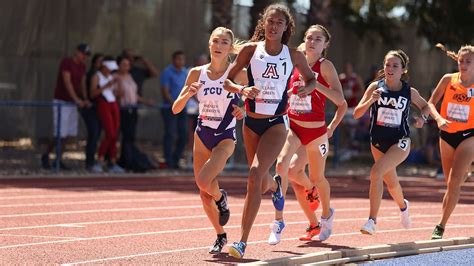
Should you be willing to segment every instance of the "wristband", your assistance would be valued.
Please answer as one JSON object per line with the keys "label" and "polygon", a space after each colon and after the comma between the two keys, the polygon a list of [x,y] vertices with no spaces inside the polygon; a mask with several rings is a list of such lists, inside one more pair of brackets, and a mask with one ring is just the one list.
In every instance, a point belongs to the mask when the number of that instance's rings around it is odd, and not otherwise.
{"label": "wristband", "polygon": [[248,87],[249,86],[242,86],[239,91],[239,94],[242,94],[244,89]]}

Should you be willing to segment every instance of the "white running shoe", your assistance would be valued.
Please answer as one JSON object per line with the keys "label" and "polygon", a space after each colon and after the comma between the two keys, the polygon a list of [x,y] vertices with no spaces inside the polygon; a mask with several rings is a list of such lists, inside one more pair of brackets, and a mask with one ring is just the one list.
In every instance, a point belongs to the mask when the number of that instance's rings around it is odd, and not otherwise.
{"label": "white running shoe", "polygon": [[330,208],[330,216],[327,218],[325,218],[321,217],[321,223],[320,221],[321,226],[321,230],[319,236],[320,241],[324,241],[328,239],[332,233],[332,229],[333,225],[335,210],[332,208]]}
{"label": "white running shoe", "polygon": [[411,223],[412,223],[411,219],[409,215],[409,200],[408,202],[405,198],[404,200],[407,208],[403,211],[400,212],[400,221],[402,225],[405,229],[407,229],[411,228]]}
{"label": "white running shoe", "polygon": [[368,219],[368,220],[364,226],[362,226],[361,230],[360,228],[360,232],[363,234],[374,235],[376,231],[375,227],[375,223],[374,220],[370,219]]}
{"label": "white running shoe", "polygon": [[268,239],[268,243],[271,245],[275,245],[279,243],[281,238],[281,234],[284,228],[285,228],[285,224],[284,221],[279,222],[281,221],[274,220],[270,226],[271,230],[271,231],[270,235]]}

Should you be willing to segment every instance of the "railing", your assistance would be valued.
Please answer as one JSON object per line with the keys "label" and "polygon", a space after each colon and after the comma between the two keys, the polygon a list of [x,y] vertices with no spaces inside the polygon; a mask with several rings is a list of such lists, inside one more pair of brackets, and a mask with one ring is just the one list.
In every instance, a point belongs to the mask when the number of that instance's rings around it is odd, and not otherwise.
{"label": "railing", "polygon": [[[0,100],[0,106],[25,107],[53,107],[57,109],[57,113],[56,122],[57,125],[56,130],[56,145],[55,149],[56,157],[58,159],[61,152],[61,109],[66,106],[77,106],[72,103],[61,103],[49,101],[26,101],[4,100]],[[332,166],[336,168],[339,160],[340,130],[337,128],[332,139],[333,145],[333,153]],[[162,106],[161,104],[153,105],[144,105],[141,104],[137,105],[122,106],[121,108],[153,109],[159,110]],[[59,171],[60,167],[60,160],[55,160],[54,169],[52,170]],[[229,163],[226,168],[234,166],[234,156],[232,156]],[[327,114],[327,119],[332,119],[332,114]]]}

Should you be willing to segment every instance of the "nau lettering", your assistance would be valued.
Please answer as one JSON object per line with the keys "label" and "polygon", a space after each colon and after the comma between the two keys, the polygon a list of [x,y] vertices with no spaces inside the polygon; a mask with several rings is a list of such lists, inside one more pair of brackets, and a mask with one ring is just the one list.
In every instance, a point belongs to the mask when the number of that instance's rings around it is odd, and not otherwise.
{"label": "nau lettering", "polygon": [[382,97],[378,100],[378,104],[381,105],[386,106],[390,105],[396,108],[396,109],[400,109],[404,110],[406,107],[408,100],[407,98],[403,97],[396,98],[388,97]]}

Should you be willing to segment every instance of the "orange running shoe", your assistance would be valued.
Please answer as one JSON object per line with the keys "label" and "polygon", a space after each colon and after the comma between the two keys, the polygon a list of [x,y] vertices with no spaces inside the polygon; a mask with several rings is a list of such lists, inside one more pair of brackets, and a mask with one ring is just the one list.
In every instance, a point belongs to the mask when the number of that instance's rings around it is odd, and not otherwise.
{"label": "orange running shoe", "polygon": [[314,186],[311,190],[307,190],[305,191],[307,194],[306,198],[309,203],[309,206],[310,208],[313,212],[317,210],[320,204],[319,193],[317,188],[315,187]]}
{"label": "orange running shoe", "polygon": [[313,225],[308,226],[306,230],[306,234],[303,235],[299,237],[299,240],[302,241],[311,241],[313,237],[320,234],[321,227],[320,229],[320,223],[317,224],[319,225]]}

